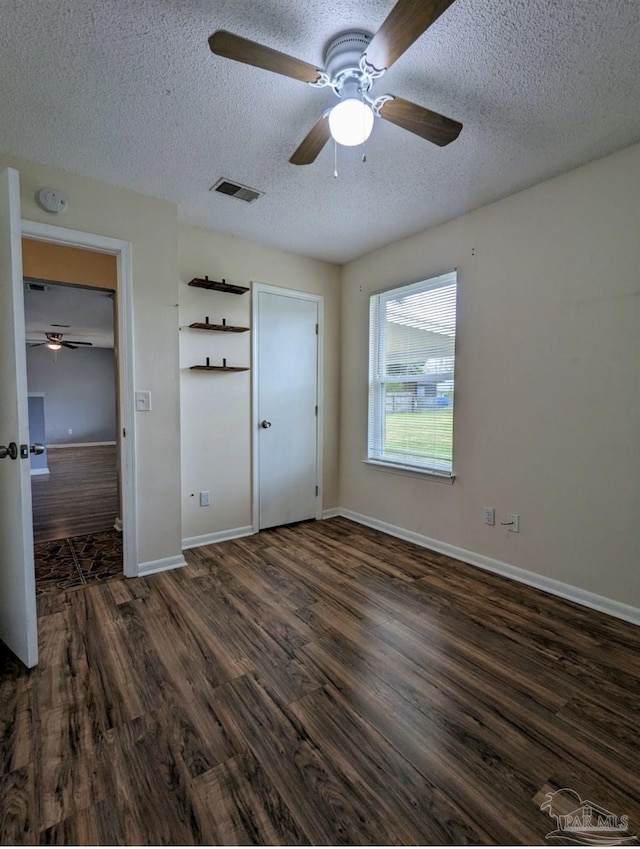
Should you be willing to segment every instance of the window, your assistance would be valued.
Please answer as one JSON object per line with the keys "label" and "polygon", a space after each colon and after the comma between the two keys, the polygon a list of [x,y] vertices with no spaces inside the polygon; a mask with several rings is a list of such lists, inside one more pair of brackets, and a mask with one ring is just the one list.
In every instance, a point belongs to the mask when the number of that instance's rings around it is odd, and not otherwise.
{"label": "window", "polygon": [[453,429],[457,275],[453,272],[433,279],[388,290],[371,296],[370,309],[368,460],[373,462],[453,477]]}

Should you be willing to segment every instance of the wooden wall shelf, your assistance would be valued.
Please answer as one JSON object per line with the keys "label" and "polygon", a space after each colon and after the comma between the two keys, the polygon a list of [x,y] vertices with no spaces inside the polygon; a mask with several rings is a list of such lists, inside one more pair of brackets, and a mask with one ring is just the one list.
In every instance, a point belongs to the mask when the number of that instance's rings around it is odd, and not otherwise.
{"label": "wooden wall shelf", "polygon": [[209,321],[209,317],[207,316],[204,322],[196,322],[189,325],[190,328],[209,331],[231,332],[238,333],[249,331],[249,327],[227,325],[224,318],[222,324],[211,324]]}
{"label": "wooden wall shelf", "polygon": [[249,370],[249,367],[228,366],[226,359],[223,359],[223,364],[220,366],[211,365],[209,356],[206,359],[206,364],[194,365],[190,367],[190,370],[217,371],[224,371],[228,372],[245,371]]}
{"label": "wooden wall shelf", "polygon": [[227,283],[225,279],[221,281],[215,281],[209,280],[208,275],[203,278],[193,278],[187,285],[206,289],[226,292],[241,295],[249,291],[249,287],[244,287],[233,284]]}

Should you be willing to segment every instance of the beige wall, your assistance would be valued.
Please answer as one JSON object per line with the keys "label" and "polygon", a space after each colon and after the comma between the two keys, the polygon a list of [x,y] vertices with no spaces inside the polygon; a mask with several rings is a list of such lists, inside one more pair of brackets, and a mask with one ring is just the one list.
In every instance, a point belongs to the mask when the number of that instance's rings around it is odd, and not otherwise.
{"label": "beige wall", "polygon": [[[10,165],[20,171],[22,210],[23,218],[132,242],[133,264],[135,387],[151,391],[153,408],[151,413],[136,413],[138,513],[138,558],[141,563],[179,555],[181,548],[180,508],[180,451],[178,358],[177,259],[177,205],[58,170],[0,154],[0,170]],[[55,216],[43,211],[35,201],[36,191],[44,186],[52,186],[68,194],[69,210],[65,215]]]}
{"label": "beige wall", "polygon": [[[341,506],[383,521],[640,608],[640,146],[634,146],[424,233],[369,254],[343,268],[341,432]],[[454,447],[455,484],[449,485],[372,468],[362,462],[366,455],[368,294],[374,290],[435,275],[457,267],[459,278],[458,350]],[[482,505],[495,506],[498,520],[506,521],[506,512],[520,513],[520,534],[482,524]]]}
{"label": "beige wall", "polygon": [[25,277],[107,289],[115,291],[117,287],[117,260],[115,256],[77,248],[22,238],[22,253],[23,273]]}
{"label": "beige wall", "polygon": [[[209,316],[211,322],[250,326],[250,293],[239,296],[189,287],[188,280],[207,275],[214,280],[225,280],[244,286],[257,282],[323,295],[325,311],[324,413],[323,422],[324,460],[323,481],[325,509],[338,506],[339,412],[340,272],[338,267],[246,241],[182,225],[179,243],[180,288],[179,293],[180,313],[183,509],[183,539],[219,533],[251,526],[251,372],[225,373],[192,372],[188,368],[210,356],[214,364],[226,357],[230,365],[250,365],[250,334],[206,333],[188,329],[188,325]],[[211,490],[211,507],[200,508],[198,496],[201,490]]]}

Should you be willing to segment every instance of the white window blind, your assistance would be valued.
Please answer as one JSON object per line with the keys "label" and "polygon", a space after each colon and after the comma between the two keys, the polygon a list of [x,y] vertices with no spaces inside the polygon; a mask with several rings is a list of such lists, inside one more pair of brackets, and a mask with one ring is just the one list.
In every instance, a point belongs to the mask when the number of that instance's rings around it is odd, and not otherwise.
{"label": "white window blind", "polygon": [[457,275],[453,272],[433,279],[389,290],[370,296],[368,460],[451,476],[453,476],[453,430]]}

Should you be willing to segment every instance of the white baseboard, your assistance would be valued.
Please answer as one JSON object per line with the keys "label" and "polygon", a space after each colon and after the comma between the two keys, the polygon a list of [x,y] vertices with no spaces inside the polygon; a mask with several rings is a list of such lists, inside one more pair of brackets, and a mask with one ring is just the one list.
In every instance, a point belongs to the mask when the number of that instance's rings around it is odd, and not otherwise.
{"label": "white baseboard", "polygon": [[175,556],[164,558],[157,560],[144,562],[139,564],[137,577],[142,577],[157,573],[182,567],[187,565],[184,558],[181,554]]}
{"label": "white baseboard", "polygon": [[47,450],[51,449],[72,448],[103,446],[117,445],[115,441],[106,441],[104,442],[92,442],[70,443],[47,444]]}
{"label": "white baseboard", "polygon": [[30,472],[31,476],[46,475],[50,474],[50,473],[48,468],[43,468],[39,469],[31,469]]}
{"label": "white baseboard", "polygon": [[252,526],[246,526],[198,536],[189,537],[182,540],[182,548],[183,550],[217,543],[251,535],[254,533]]}
{"label": "white baseboard", "polygon": [[402,539],[511,579],[636,625],[640,625],[640,609],[623,603],[530,571],[494,559],[390,524],[347,509],[340,508],[336,514],[343,517]]}
{"label": "white baseboard", "polygon": [[333,518],[343,515],[340,508],[330,508],[322,511],[322,519],[326,519]]}

